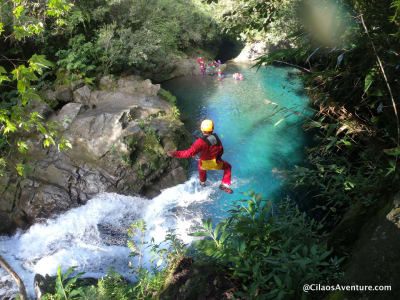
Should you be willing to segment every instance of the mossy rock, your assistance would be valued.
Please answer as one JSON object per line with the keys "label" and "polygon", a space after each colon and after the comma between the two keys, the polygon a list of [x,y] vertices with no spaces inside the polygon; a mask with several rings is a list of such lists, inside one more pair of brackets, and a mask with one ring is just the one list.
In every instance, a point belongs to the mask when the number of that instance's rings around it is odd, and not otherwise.
{"label": "mossy rock", "polygon": [[183,300],[202,299],[230,299],[234,286],[227,276],[227,272],[220,269],[213,263],[209,262],[193,262],[193,258],[186,257],[181,259],[171,273],[164,287],[159,294],[154,298],[158,300],[172,300],[179,299]]}

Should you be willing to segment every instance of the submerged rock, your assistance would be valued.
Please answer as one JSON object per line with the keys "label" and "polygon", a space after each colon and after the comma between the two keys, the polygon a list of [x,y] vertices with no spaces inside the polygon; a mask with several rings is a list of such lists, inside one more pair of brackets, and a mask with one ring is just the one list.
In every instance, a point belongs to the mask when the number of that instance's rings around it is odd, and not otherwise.
{"label": "submerged rock", "polygon": [[33,223],[56,215],[84,203],[94,195],[104,192],[116,192],[121,194],[152,196],[159,194],[160,190],[184,182],[187,178],[187,172],[184,166],[184,161],[167,157],[166,151],[183,147],[188,144],[189,136],[182,123],[173,113],[173,105],[157,96],[159,85],[152,85],[149,80],[144,81],[132,76],[118,80],[104,79],[102,84],[117,88],[113,90],[94,90],[89,93],[84,86],[74,92],[82,89],[78,97],[75,92],[75,102],[64,105],[61,110],[51,115],[48,120],[58,120],[63,137],[71,141],[72,149],[59,152],[55,147],[43,149],[40,136],[33,135],[27,143],[32,147],[29,151],[31,173],[25,178],[12,174],[8,174],[0,179],[3,188],[0,192],[0,215],[1,219],[0,232],[9,232],[18,227],[23,228]]}

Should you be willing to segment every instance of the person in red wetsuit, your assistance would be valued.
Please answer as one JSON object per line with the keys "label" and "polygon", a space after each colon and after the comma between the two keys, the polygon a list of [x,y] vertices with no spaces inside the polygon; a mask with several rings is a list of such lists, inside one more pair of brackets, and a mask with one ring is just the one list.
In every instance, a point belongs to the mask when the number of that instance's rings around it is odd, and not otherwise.
{"label": "person in red wetsuit", "polygon": [[205,76],[206,68],[204,64],[203,64],[200,65],[200,70],[203,76],[204,74]]}
{"label": "person in red wetsuit", "polygon": [[168,151],[167,155],[171,157],[182,158],[187,158],[194,157],[198,153],[200,154],[200,158],[198,164],[200,183],[202,187],[206,187],[207,170],[223,170],[223,178],[219,188],[227,193],[231,194],[234,191],[230,188],[231,182],[231,165],[227,162],[221,159],[223,152],[223,147],[221,142],[217,135],[213,133],[214,125],[211,120],[205,119],[201,124],[201,130],[203,134],[203,137],[197,139],[189,149],[181,151]]}

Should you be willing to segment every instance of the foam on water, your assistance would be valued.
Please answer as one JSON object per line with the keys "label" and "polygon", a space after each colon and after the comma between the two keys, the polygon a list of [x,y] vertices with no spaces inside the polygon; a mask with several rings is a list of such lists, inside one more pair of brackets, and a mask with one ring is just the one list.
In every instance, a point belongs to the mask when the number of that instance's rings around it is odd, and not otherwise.
{"label": "foam on water", "polygon": [[[100,194],[88,201],[86,205],[71,210],[55,219],[49,220],[42,224],[35,224],[27,232],[19,232],[11,237],[0,237],[0,253],[22,278],[29,292],[30,296],[34,297],[33,284],[34,273],[55,275],[59,264],[65,270],[72,266],[78,266],[79,271],[85,272],[87,277],[101,277],[106,273],[109,266],[113,266],[117,271],[132,279],[128,264],[128,258],[129,250],[126,246],[127,237],[126,230],[133,221],[142,219],[146,222],[148,230],[146,240],[154,238],[157,243],[162,242],[169,228],[177,228],[176,232],[187,244],[193,240],[188,234],[192,225],[199,224],[202,214],[196,205],[206,202],[211,201],[211,195],[218,183],[214,182],[209,187],[202,189],[198,186],[197,179],[194,177],[183,184],[164,190],[159,196],[149,200],[144,198],[119,195],[114,193],[108,193]],[[12,280],[4,271],[0,269],[0,299],[13,293],[17,292],[16,284],[9,284]],[[5,286],[1,290],[1,281]]]}

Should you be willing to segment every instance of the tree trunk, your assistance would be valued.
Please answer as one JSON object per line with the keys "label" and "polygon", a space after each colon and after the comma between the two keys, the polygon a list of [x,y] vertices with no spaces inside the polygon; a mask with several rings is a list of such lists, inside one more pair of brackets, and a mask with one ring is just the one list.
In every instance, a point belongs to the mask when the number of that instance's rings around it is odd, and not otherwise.
{"label": "tree trunk", "polygon": [[13,278],[16,282],[18,286],[19,290],[19,295],[21,300],[28,300],[28,299],[25,287],[23,282],[16,272],[14,272],[14,271],[3,258],[0,254],[0,264]]}

